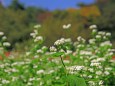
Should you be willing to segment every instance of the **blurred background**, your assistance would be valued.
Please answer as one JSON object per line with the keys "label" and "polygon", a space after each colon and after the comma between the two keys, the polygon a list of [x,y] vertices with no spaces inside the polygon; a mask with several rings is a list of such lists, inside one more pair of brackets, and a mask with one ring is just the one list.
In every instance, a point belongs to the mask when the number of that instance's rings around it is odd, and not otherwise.
{"label": "blurred background", "polygon": [[[95,24],[98,26],[98,30],[107,31],[112,33],[112,38],[111,40],[113,44],[113,45],[115,49],[115,0],[0,0],[0,31],[3,31],[8,38],[8,41],[13,45],[8,49],[11,50],[23,51],[29,48],[27,47],[30,46],[32,42],[30,35],[30,33],[34,30],[33,26],[37,24],[41,24],[42,26],[39,33],[41,35],[45,38],[45,45],[49,46],[53,44],[53,42],[62,37],[68,38],[72,38],[73,41],[80,35],[85,38],[87,39],[90,37],[89,32],[90,34],[90,30],[88,29],[90,25]],[[65,24],[71,24],[71,28],[66,30],[64,30],[62,26]]]}

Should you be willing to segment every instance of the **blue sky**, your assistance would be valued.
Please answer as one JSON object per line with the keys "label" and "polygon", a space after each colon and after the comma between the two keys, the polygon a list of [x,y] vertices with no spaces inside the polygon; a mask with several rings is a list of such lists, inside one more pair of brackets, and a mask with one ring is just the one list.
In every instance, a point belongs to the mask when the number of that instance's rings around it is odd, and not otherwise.
{"label": "blue sky", "polygon": [[[26,6],[34,6],[43,8],[51,10],[60,9],[74,8],[75,8],[77,3],[82,2],[86,3],[87,4],[92,3],[96,0],[18,0]],[[10,4],[12,0],[2,0],[4,5],[6,6]]]}

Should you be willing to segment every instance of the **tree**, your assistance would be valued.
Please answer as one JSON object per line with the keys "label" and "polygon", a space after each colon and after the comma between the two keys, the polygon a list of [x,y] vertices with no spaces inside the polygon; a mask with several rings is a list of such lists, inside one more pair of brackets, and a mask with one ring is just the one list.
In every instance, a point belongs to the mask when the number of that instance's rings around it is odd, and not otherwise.
{"label": "tree", "polygon": [[18,10],[18,9],[23,10],[25,9],[23,4],[22,4],[17,0],[13,0],[10,6],[9,6],[11,9]]}

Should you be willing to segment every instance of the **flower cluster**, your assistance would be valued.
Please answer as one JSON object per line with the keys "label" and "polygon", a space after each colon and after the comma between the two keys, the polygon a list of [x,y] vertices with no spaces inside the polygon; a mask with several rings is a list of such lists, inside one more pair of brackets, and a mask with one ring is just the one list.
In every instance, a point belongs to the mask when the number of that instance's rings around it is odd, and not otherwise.
{"label": "flower cluster", "polygon": [[4,32],[0,32],[0,53],[4,53],[7,47],[9,47],[11,45],[8,41],[7,43],[7,38],[8,37],[4,36]]}

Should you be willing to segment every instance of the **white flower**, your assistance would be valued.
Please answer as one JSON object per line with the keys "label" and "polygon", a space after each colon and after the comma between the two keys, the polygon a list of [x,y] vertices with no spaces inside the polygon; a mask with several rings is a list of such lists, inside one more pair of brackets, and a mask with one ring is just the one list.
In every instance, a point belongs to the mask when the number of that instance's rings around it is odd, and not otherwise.
{"label": "white flower", "polygon": [[30,37],[31,35],[34,39],[36,36],[36,34],[34,33],[30,33]]}
{"label": "white flower", "polygon": [[112,46],[112,43],[110,41],[106,41],[104,42],[103,42],[99,45],[102,46]]}
{"label": "white flower", "polygon": [[88,28],[92,29],[96,29],[98,27],[96,25],[92,25]]}
{"label": "white flower", "polygon": [[56,52],[58,50],[53,46],[51,46],[50,49],[51,52]]}
{"label": "white flower", "polygon": [[34,28],[36,28],[36,29],[41,27],[41,25],[39,24],[37,25],[35,25]]}
{"label": "white flower", "polygon": [[68,60],[63,60],[64,63],[70,63],[70,61]]}
{"label": "white flower", "polygon": [[89,86],[95,86],[95,82],[93,81],[89,81],[88,84],[89,82]]}
{"label": "white flower", "polygon": [[4,32],[0,32],[0,36],[4,35]]}
{"label": "white flower", "polygon": [[51,74],[55,72],[54,70],[51,70],[46,73],[47,74]]}
{"label": "white flower", "polygon": [[63,38],[59,39],[61,40],[58,40],[53,44],[58,46],[59,45],[61,45],[65,43],[65,39]]}
{"label": "white flower", "polygon": [[36,53],[42,53],[44,52],[40,49],[36,51],[38,52]]}
{"label": "white flower", "polygon": [[106,36],[111,36],[111,33],[108,32],[107,34],[106,32]]}
{"label": "white flower", "polygon": [[8,47],[8,46],[12,45],[8,42],[4,42],[3,45],[4,46]]}
{"label": "white flower", "polygon": [[40,70],[36,72],[38,73],[36,74],[43,74],[44,72],[44,70]]}
{"label": "white flower", "polygon": [[36,31],[35,29],[34,32],[37,36],[38,32],[37,29]]}
{"label": "white flower", "polygon": [[97,58],[97,61],[105,61],[105,58]]}
{"label": "white flower", "polygon": [[98,66],[102,63],[95,62],[97,63],[93,63],[93,62],[89,65],[92,66]]}
{"label": "white flower", "polygon": [[106,68],[104,69],[106,70],[112,70],[112,68],[108,67]]}
{"label": "white flower", "polygon": [[71,24],[66,24],[68,25],[63,25],[63,29],[69,29],[71,26]]}
{"label": "white flower", "polygon": [[39,58],[39,55],[35,55],[34,58]]}
{"label": "white flower", "polygon": [[89,68],[88,70],[93,73],[94,71],[94,69],[93,68]]}
{"label": "white flower", "polygon": [[103,81],[101,79],[99,82],[99,85],[102,85],[103,83]]}
{"label": "white flower", "polygon": [[110,73],[107,71],[104,72],[105,75],[109,75]]}
{"label": "white flower", "polygon": [[37,36],[34,41],[35,42],[43,40],[43,37],[41,36]]}
{"label": "white flower", "polygon": [[59,77],[54,78],[57,80],[61,78]]}
{"label": "white flower", "polygon": [[83,55],[92,55],[92,52],[88,51],[80,51],[80,54]]}
{"label": "white flower", "polygon": [[26,84],[31,86],[34,85],[30,82],[29,82]]}
{"label": "white flower", "polygon": [[29,81],[32,81],[36,79],[33,77],[34,78],[30,78]]}
{"label": "white flower", "polygon": [[11,82],[7,80],[2,80],[3,85],[4,84],[7,84]]}
{"label": "white flower", "polygon": [[77,40],[80,42],[86,43],[85,42],[86,40],[80,36],[76,38],[78,39]]}
{"label": "white flower", "polygon": [[97,76],[98,75],[101,75],[102,73],[102,71],[96,71]]}
{"label": "white flower", "polygon": [[94,39],[90,39],[89,42],[90,44],[94,44],[96,40]]}
{"label": "white flower", "polygon": [[102,31],[98,32],[99,35],[105,35],[106,33]]}
{"label": "white flower", "polygon": [[89,75],[88,78],[92,78],[92,75]]}
{"label": "white flower", "polygon": [[12,81],[16,81],[18,78],[19,77],[12,77]]}
{"label": "white flower", "polygon": [[5,40],[8,38],[5,36],[3,36],[2,39]]}
{"label": "white flower", "polygon": [[67,50],[65,54],[66,55],[68,55],[72,53],[72,51],[71,50]]}
{"label": "white flower", "polygon": [[100,35],[96,35],[96,38],[99,39],[102,37]]}
{"label": "white flower", "polygon": [[26,56],[29,56],[31,53],[32,52],[26,52]]}
{"label": "white flower", "polygon": [[71,66],[66,68],[71,71],[76,71],[74,70],[78,71],[82,70],[84,67],[85,66]]}
{"label": "white flower", "polygon": [[13,69],[10,70],[13,72],[18,72],[18,70],[13,68]]}

